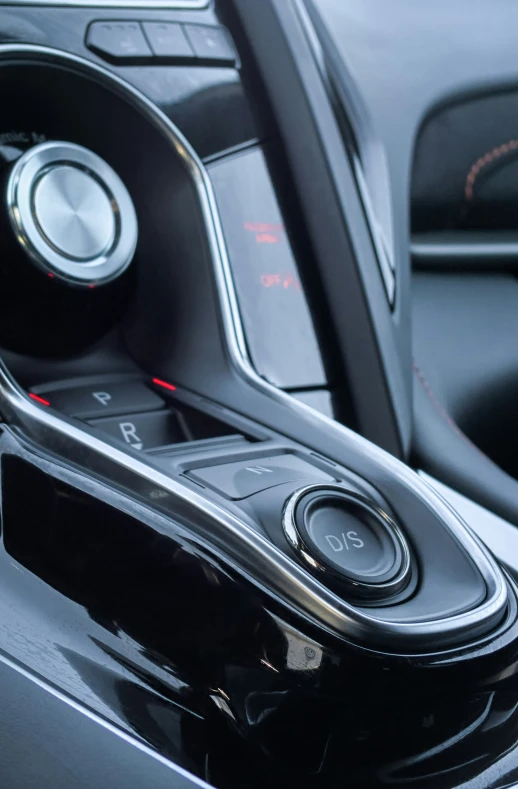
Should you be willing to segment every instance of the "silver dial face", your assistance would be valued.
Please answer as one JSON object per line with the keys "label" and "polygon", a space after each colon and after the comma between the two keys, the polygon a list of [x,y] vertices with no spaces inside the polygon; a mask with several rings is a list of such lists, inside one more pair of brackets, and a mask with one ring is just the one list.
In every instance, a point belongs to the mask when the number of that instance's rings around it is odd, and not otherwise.
{"label": "silver dial face", "polygon": [[68,165],[58,165],[48,170],[38,181],[33,191],[33,205],[35,218],[43,234],[58,251],[72,259],[88,261],[98,257],[112,246],[116,232],[116,221],[110,198],[105,190],[92,175],[76,167]]}
{"label": "silver dial face", "polygon": [[138,229],[136,214],[131,198],[122,180],[105,161],[88,149],[67,142],[47,142],[29,149],[15,164],[8,179],[7,198],[10,221],[18,240],[34,263],[45,272],[71,284],[87,286],[107,283],[117,278],[130,264],[136,248]]}

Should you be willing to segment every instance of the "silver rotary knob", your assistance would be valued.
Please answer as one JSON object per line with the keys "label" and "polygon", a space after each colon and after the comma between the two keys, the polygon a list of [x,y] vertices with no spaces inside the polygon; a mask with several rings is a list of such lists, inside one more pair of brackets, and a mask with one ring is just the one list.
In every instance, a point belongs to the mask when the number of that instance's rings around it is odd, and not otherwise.
{"label": "silver rotary knob", "polygon": [[138,229],[136,214],[131,198],[121,179],[105,161],[88,149],[67,142],[48,142],[30,149],[14,165],[7,183],[7,201],[10,221],[18,240],[35,264],[46,273],[76,285],[105,284],[117,278],[130,264],[136,248]]}

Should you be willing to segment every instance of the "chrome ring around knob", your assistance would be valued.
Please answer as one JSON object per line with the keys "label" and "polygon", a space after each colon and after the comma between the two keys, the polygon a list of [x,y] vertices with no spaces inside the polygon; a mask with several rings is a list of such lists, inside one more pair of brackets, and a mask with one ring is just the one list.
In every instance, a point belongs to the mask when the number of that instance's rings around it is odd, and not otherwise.
{"label": "chrome ring around knob", "polygon": [[7,203],[10,222],[18,240],[32,260],[41,270],[71,284],[87,286],[107,283],[118,277],[130,264],[136,248],[138,232],[137,218],[131,198],[122,180],[103,159],[84,147],[65,142],[47,142],[32,148],[17,160],[10,174],[7,185]]}
{"label": "chrome ring around knob", "polygon": [[[321,483],[306,486],[294,492],[285,505],[282,518],[282,525],[285,536],[304,564],[320,575],[325,584],[326,579],[332,579],[343,587],[348,587],[353,594],[359,594],[363,599],[378,600],[389,598],[401,592],[408,586],[412,572],[412,565],[409,547],[401,530],[391,517],[377,505],[359,493],[338,485]],[[363,580],[355,573],[348,573],[347,569],[335,567],[310,540],[306,529],[300,529],[297,512],[300,504],[314,493],[324,498],[328,494],[362,511],[376,522],[379,528],[386,532],[395,546],[399,557],[392,573],[386,573],[383,582]]]}

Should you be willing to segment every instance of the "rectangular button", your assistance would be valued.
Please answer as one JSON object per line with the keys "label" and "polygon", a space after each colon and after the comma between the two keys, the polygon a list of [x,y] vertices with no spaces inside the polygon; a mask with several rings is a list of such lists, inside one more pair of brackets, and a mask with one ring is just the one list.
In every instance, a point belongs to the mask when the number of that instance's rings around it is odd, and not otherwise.
{"label": "rectangular button", "polygon": [[231,499],[239,500],[280,484],[300,480],[317,483],[324,482],[332,483],[334,478],[296,456],[288,454],[211,466],[188,471],[186,475],[196,481],[223,494]]}
{"label": "rectangular button", "polygon": [[131,62],[152,59],[153,54],[146,40],[140,23],[135,21],[110,21],[102,22],[98,21],[91,24],[88,30],[86,42],[87,47],[106,59],[122,62],[126,61]]}
{"label": "rectangular button", "polygon": [[234,64],[236,60],[236,54],[230,42],[228,35],[224,29],[218,27],[202,25],[184,25],[186,34],[198,59],[210,62]]}
{"label": "rectangular button", "polygon": [[180,24],[175,23],[157,22],[142,22],[144,31],[154,55],[158,57],[177,59],[194,59],[194,52]]}
{"label": "rectangular button", "polygon": [[165,404],[161,398],[140,381],[130,381],[125,382],[102,384],[96,384],[52,391],[45,391],[44,395],[52,407],[68,415],[84,419],[105,416],[163,409]]}
{"label": "rectangular button", "polygon": [[114,438],[124,443],[126,447],[136,450],[148,450],[178,443],[185,440],[174,411],[161,411],[160,412],[122,416],[119,417],[88,421],[91,425],[105,432]]}

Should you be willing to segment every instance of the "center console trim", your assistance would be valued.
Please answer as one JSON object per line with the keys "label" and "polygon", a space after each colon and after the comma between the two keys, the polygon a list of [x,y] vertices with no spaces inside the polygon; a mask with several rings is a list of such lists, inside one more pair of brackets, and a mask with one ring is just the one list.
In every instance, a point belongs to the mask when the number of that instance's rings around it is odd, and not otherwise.
{"label": "center console trim", "polygon": [[339,635],[392,647],[398,652],[410,649],[436,651],[458,644],[462,635],[473,640],[486,632],[489,626],[497,626],[504,616],[508,600],[508,587],[501,570],[480,540],[468,529],[450,507],[413,471],[395,458],[367,440],[264,381],[253,369],[249,361],[221,225],[214,195],[208,175],[201,161],[185,138],[159,109],[136,89],[108,71],[79,57],[37,45],[8,44],[0,46],[0,61],[10,60],[41,61],[75,70],[108,85],[147,117],[167,138],[183,161],[197,189],[213,262],[228,350],[233,365],[246,382],[274,400],[292,409],[302,417],[309,417],[338,432],[342,441],[358,452],[389,469],[400,483],[411,488],[425,505],[435,511],[475,562],[486,584],[487,592],[485,600],[473,610],[435,621],[404,623],[381,619],[359,610],[341,599],[230,511],[195,492],[134,456],[99,438],[92,432],[35,404],[17,384],[2,363],[0,367],[0,409],[7,423],[28,429],[29,436],[42,435],[57,447],[66,448],[68,457],[74,456],[69,445],[79,447],[77,461],[88,453],[103,457],[198,508],[210,517],[229,545],[233,542],[253,553],[254,561],[246,569],[249,577],[270,595],[276,595],[305,615],[324,624]]}

